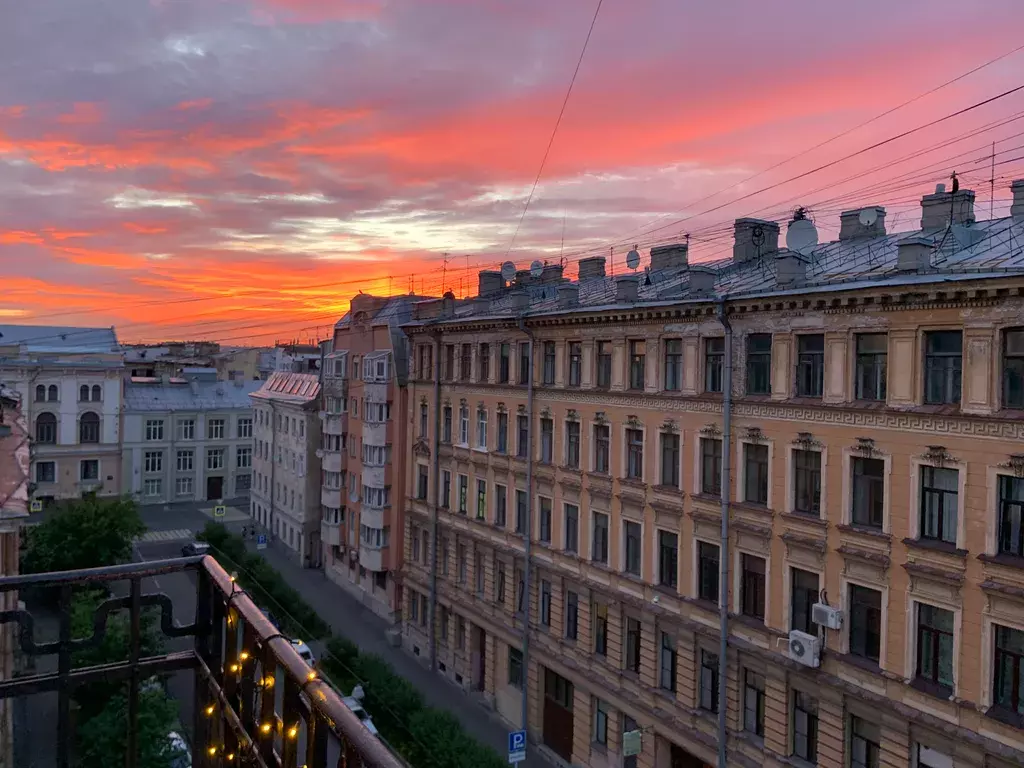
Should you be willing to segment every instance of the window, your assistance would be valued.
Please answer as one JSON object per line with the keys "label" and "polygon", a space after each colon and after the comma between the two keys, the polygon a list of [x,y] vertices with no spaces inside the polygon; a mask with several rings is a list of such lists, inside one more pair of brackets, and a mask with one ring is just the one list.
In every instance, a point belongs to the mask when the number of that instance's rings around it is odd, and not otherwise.
{"label": "window", "polygon": [[521,614],[524,610],[525,592],[525,585],[524,574],[522,570],[516,567],[515,574],[517,587],[516,588],[516,612]]}
{"label": "window", "polygon": [[456,548],[457,572],[458,583],[464,586],[467,582],[468,572],[468,565],[466,545],[462,543],[458,543]]}
{"label": "window", "polygon": [[1000,475],[998,479],[998,553],[1020,557],[1024,556],[1024,478]]}
{"label": "window", "polygon": [[546,627],[550,627],[551,623],[551,608],[552,598],[550,581],[542,580],[540,587],[540,618],[542,626]]}
{"label": "window", "polygon": [[994,660],[993,705],[1019,715],[1024,715],[1024,640],[1024,631],[994,624]]}
{"label": "window", "polygon": [[236,448],[236,467],[239,469],[251,468],[252,464],[252,448],[247,446],[240,446]]}
{"label": "window", "polygon": [[768,445],[744,444],[744,465],[745,477],[744,500],[749,503],[766,505],[768,501],[768,494],[769,476],[768,472],[769,454]]}
{"label": "window", "polygon": [[658,546],[659,550],[658,569],[659,584],[672,589],[676,589],[678,582],[678,534],[666,531],[658,531]]}
{"label": "window", "polygon": [[99,461],[95,459],[89,459],[80,461],[80,481],[97,481],[99,478]]}
{"label": "window", "polygon": [[508,684],[518,689],[522,690],[524,681],[522,651],[518,649],[509,647],[508,658]]}
{"label": "window", "polygon": [[487,450],[488,426],[487,411],[481,408],[477,410],[477,423],[476,436],[477,448],[480,450]]}
{"label": "window", "polygon": [[496,575],[495,598],[498,603],[504,604],[505,600],[506,573],[504,563],[498,562],[496,564]]}
{"label": "window", "polygon": [[147,441],[156,441],[163,440],[164,432],[164,424],[163,420],[146,420],[145,435]]}
{"label": "window", "polygon": [[580,426],[579,422],[573,421],[565,423],[566,437],[566,467],[574,469],[579,469],[580,463]]}
{"label": "window", "polygon": [[962,334],[959,330],[925,333],[925,386],[924,401],[929,404],[959,404],[961,397],[962,369]]}
{"label": "window", "polygon": [[800,397],[821,398],[823,389],[824,367],[824,336],[819,334],[797,336],[797,347],[796,395]]}
{"label": "window", "polygon": [[599,388],[609,388],[611,384],[612,362],[612,358],[611,343],[607,341],[598,341],[596,344],[596,354],[595,358],[596,372],[596,386]]}
{"label": "window", "polygon": [[79,422],[79,443],[100,443],[100,420],[98,415],[93,412],[86,412],[81,415]]}
{"label": "window", "polygon": [[580,546],[580,509],[577,505],[571,504],[565,504],[565,551],[574,553],[579,551]]}
{"label": "window", "polygon": [[661,433],[661,471],[660,484],[666,487],[679,488],[681,479],[680,474],[680,439],[679,435],[668,433]]}
{"label": "window", "polygon": [[607,514],[596,511],[592,513],[592,535],[591,558],[592,561],[607,565],[608,561],[608,531],[609,519]]}
{"label": "window", "polygon": [[701,649],[700,656],[699,702],[700,708],[713,713],[718,713],[718,655]]}
{"label": "window", "polygon": [[486,512],[487,506],[486,493],[487,483],[486,479],[478,478],[477,481],[476,519],[481,520],[486,520]]}
{"label": "window", "polygon": [[443,408],[443,412],[442,433],[441,442],[450,444],[452,441],[452,409],[450,405],[445,405]]}
{"label": "window", "polygon": [[665,348],[664,365],[664,390],[669,391],[681,391],[682,375],[682,339],[668,339],[664,341]]}
{"label": "window", "polygon": [[175,484],[175,492],[177,496],[187,496],[193,494],[193,478],[190,476],[176,478]]}
{"label": "window", "polygon": [[719,575],[720,571],[719,556],[719,546],[701,541],[698,545],[698,597],[703,600],[715,602],[719,602]]}
{"label": "window", "polygon": [[220,470],[224,468],[224,449],[207,449],[207,455],[206,468],[209,470]]}
{"label": "window", "polygon": [[884,460],[856,457],[852,461],[853,486],[852,511],[851,518],[854,525],[881,530],[883,526],[884,496]]}
{"label": "window", "polygon": [[35,466],[36,471],[35,475],[37,483],[52,483],[56,481],[56,463],[52,461],[38,461]]}
{"label": "window", "polygon": [[757,333],[748,335],[746,341],[747,358],[746,363],[746,391],[748,395],[771,395],[771,364],[772,338],[771,334]]}
{"label": "window", "polygon": [[920,529],[919,534],[921,539],[940,541],[955,546],[957,538],[958,494],[959,474],[957,470],[922,465],[921,470]]}
{"label": "window", "polygon": [[519,345],[519,367],[518,384],[525,385],[529,382],[531,373],[531,350],[529,342],[521,342]]}
{"label": "window", "polygon": [[417,465],[417,499],[422,500],[426,500],[428,496],[428,487],[429,481],[428,468],[424,465]]}
{"label": "window", "polygon": [[192,419],[183,419],[178,421],[176,426],[177,432],[177,436],[179,440],[191,440],[195,439],[195,421]]}
{"label": "window", "polygon": [[609,718],[608,705],[600,699],[594,698],[594,730],[593,739],[594,743],[603,746],[607,746],[608,742],[608,726]]}
{"label": "window", "polygon": [[628,479],[643,480],[643,462],[644,434],[642,430],[636,429],[627,429],[626,434],[627,450],[626,475]]}
{"label": "window", "polygon": [[701,493],[713,496],[720,496],[722,492],[722,440],[715,438],[701,438]]}
{"label": "window", "polygon": [[540,422],[541,430],[541,463],[550,464],[553,462],[553,420],[549,418],[541,418]]}
{"label": "window", "polygon": [[46,386],[41,384],[36,386],[35,391],[35,402],[44,402],[46,399]]}
{"label": "window", "polygon": [[224,439],[225,433],[225,419],[210,419],[207,424],[207,439],[216,440]]}
{"label": "window", "polygon": [[176,456],[176,470],[179,472],[189,472],[193,470],[194,466],[194,451],[190,450],[178,450]]}
{"label": "window", "polygon": [[159,478],[144,479],[143,489],[144,495],[148,497],[153,497],[161,495],[162,491],[162,480]]}
{"label": "window", "polygon": [[675,638],[665,632],[660,632],[659,667],[659,688],[675,693],[677,689],[677,654]]}
{"label": "window", "polygon": [[744,669],[744,681],[743,704],[744,708],[743,723],[743,729],[759,737],[764,737],[765,703],[765,683],[763,675]]}
{"label": "window", "polygon": [[625,654],[624,663],[625,669],[634,673],[639,673],[640,669],[641,647],[641,625],[639,620],[631,617],[626,617],[625,622],[625,643],[624,650]]}
{"label": "window", "polygon": [[881,591],[850,584],[849,589],[849,651],[851,655],[865,658],[878,663],[880,659],[881,615]]}
{"label": "window", "polygon": [[57,441],[57,420],[55,414],[43,412],[36,418],[36,442],[42,444],[55,444]]}
{"label": "window", "polygon": [[566,606],[565,629],[565,635],[566,639],[574,641],[578,639],[578,607],[579,597],[577,593],[571,590],[566,592]]}
{"label": "window", "polygon": [[705,367],[705,392],[718,393],[723,392],[724,365],[724,339],[720,337],[704,339]]}
{"label": "window", "polygon": [[476,593],[478,597],[483,598],[485,590],[485,574],[483,561],[483,557],[479,551],[474,551],[474,572]]}
{"label": "window", "polygon": [[526,415],[517,415],[517,458],[527,458],[529,446],[529,437],[528,433],[529,423]]}
{"label": "window", "polygon": [[765,617],[766,587],[766,559],[744,553],[741,553],[741,614],[763,621]]}
{"label": "window", "polygon": [[490,351],[488,343],[480,343],[478,352],[479,360],[478,358],[479,367],[477,381],[481,383],[485,383],[489,382],[490,376]]}
{"label": "window", "polygon": [[461,514],[467,514],[468,508],[468,476],[459,474],[458,477],[458,512]]}
{"label": "window", "polygon": [[547,497],[539,497],[539,541],[546,544],[550,544],[551,540],[552,514],[552,500]]}
{"label": "window", "polygon": [[428,344],[419,345],[418,355],[419,371],[419,378],[425,380],[433,380],[432,361],[432,347]]}
{"label": "window", "polygon": [[1024,329],[1007,329],[1003,335],[1003,408],[1024,408]]}
{"label": "window", "polygon": [[953,662],[954,618],[953,612],[923,603],[917,603],[917,675],[919,679],[946,689],[953,689]]}
{"label": "window", "polygon": [[608,474],[610,471],[610,429],[609,425],[599,424],[594,426],[595,455],[594,459],[594,471],[598,473]]}
{"label": "window", "polygon": [[880,768],[880,736],[878,727],[858,717],[850,715],[850,728],[851,768]]}
{"label": "window", "polygon": [[793,454],[794,488],[794,512],[820,517],[821,482],[821,455],[819,451],[805,450],[794,450]]}
{"label": "window", "polygon": [[812,764],[817,762],[818,722],[818,712],[817,701],[807,694],[800,691],[794,691],[792,697],[792,713],[793,755]]}
{"label": "window", "polygon": [[460,406],[459,413],[459,443],[465,446],[469,445],[469,408],[464,404]]}
{"label": "window", "polygon": [[555,382],[556,345],[554,341],[545,341],[543,347],[542,381],[544,385],[553,385]]}
{"label": "window", "polygon": [[496,452],[500,454],[506,454],[508,450],[508,414],[500,411],[497,415],[497,433]]}
{"label": "window", "polygon": [[56,385],[50,384],[47,389],[47,401],[55,402],[59,400],[59,390]]}
{"label": "window", "polygon": [[608,609],[607,605],[595,602],[592,606],[592,611],[594,619],[594,650],[596,654],[603,656],[607,656],[608,624]]}
{"label": "window", "polygon": [[149,473],[162,472],[162,461],[163,453],[158,451],[148,451],[144,453],[144,472]]}
{"label": "window", "polygon": [[624,530],[625,549],[624,558],[624,569],[626,573],[636,576],[641,576],[642,550],[642,528],[640,523],[629,521],[624,521]]}
{"label": "window", "polygon": [[631,340],[629,343],[629,388],[635,390],[643,390],[645,386],[646,354],[646,343],[642,340]]}
{"label": "window", "polygon": [[80,386],[79,397],[79,402],[89,402],[90,387],[84,384]]}
{"label": "window", "polygon": [[883,333],[877,334],[856,334],[855,396],[857,400],[885,401],[887,394],[887,335]]}
{"label": "window", "polygon": [[505,485],[495,484],[495,515],[494,524],[501,528],[505,528],[507,524],[507,488]]}
{"label": "window", "polygon": [[426,403],[422,403],[420,407],[419,430],[420,437],[426,438],[428,430],[428,407]]}
{"label": "window", "polygon": [[[240,439],[252,438],[252,418],[239,418],[237,424],[237,437]],[[300,421],[300,429],[305,425]],[[303,435],[300,431],[300,437]]]}
{"label": "window", "polygon": [[819,587],[819,579],[817,574],[791,567],[791,629],[801,631],[810,634],[817,634],[815,626],[811,620],[812,606],[818,601]]}
{"label": "window", "polygon": [[523,534],[526,532],[527,510],[527,504],[528,500],[526,492],[521,490],[516,490],[515,494],[516,502],[516,509],[515,532],[518,534]]}
{"label": "window", "polygon": [[510,346],[507,342],[500,345],[499,366],[499,383],[505,384],[509,382],[510,376]]}
{"label": "window", "polygon": [[469,382],[471,379],[471,363],[472,357],[471,344],[465,343],[461,345],[461,350],[459,372],[459,377],[462,382]]}
{"label": "window", "polygon": [[455,345],[451,344],[446,344],[444,350],[444,379],[447,381],[454,381],[455,377]]}
{"label": "window", "polygon": [[569,342],[568,347],[568,383],[570,387],[579,387],[581,383],[582,355],[581,342]]}

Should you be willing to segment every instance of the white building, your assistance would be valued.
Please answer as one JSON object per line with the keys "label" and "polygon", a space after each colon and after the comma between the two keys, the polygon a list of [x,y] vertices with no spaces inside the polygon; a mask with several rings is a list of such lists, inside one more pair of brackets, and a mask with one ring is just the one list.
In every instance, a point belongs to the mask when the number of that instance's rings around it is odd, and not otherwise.
{"label": "white building", "polygon": [[286,546],[305,567],[318,567],[321,559],[320,526],[320,460],[315,456],[321,440],[319,412],[320,381],[316,374],[275,372],[253,396],[255,449],[253,486],[251,496],[251,516]]}
{"label": "white building", "polygon": [[251,484],[253,457],[253,413],[249,397],[261,383],[239,379],[228,382],[217,381],[217,371],[212,369],[189,369],[189,378],[132,378],[125,383],[124,396],[123,474],[125,491],[144,504],[184,501],[211,501],[246,496]]}
{"label": "white building", "polygon": [[33,497],[42,500],[74,498],[92,492],[102,495],[117,495],[121,492],[120,458],[121,377],[124,363],[114,328],[90,328],[0,325],[0,381],[20,394],[23,413],[32,435],[30,475],[33,482]]}

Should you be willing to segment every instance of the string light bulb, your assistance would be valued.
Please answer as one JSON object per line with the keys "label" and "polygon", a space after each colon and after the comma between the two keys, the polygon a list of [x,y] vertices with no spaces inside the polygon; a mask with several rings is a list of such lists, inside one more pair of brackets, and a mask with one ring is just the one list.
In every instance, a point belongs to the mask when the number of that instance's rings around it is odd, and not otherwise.
{"label": "string light bulb", "polygon": [[239,664],[235,663],[232,663],[229,668],[231,672],[236,673],[240,670]]}
{"label": "string light bulb", "polygon": [[239,659],[243,662],[248,660],[250,658],[250,654],[246,651],[243,650],[239,655]]}
{"label": "string light bulb", "polygon": [[317,674],[315,670],[310,670],[307,675],[307,679],[308,681],[312,681],[316,679],[317,678]]}
{"label": "string light bulb", "polygon": [[233,583],[237,581],[237,572],[232,572],[229,577],[231,582]]}
{"label": "string light bulb", "polygon": [[290,739],[296,739],[298,732],[298,725],[292,725],[287,732]]}
{"label": "string light bulb", "polygon": [[271,729],[271,724],[265,721],[260,727],[261,732],[265,734],[270,733]]}
{"label": "string light bulb", "polygon": [[208,754],[211,756],[215,756],[217,752],[217,747],[212,745],[208,748]]}
{"label": "string light bulb", "polygon": [[229,761],[233,761],[235,757],[235,753],[230,753],[226,755],[226,760]]}
{"label": "string light bulb", "polygon": [[208,716],[212,716],[215,710],[215,706],[211,704],[205,708],[205,714]]}

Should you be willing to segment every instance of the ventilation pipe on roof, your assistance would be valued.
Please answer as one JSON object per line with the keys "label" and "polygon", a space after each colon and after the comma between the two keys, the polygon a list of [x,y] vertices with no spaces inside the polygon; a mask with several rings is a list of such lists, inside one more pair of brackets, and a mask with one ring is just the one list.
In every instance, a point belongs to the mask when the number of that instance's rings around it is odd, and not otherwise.
{"label": "ventilation pipe on roof", "polygon": [[1013,200],[1009,215],[1016,219],[1024,219],[1024,179],[1019,179],[1012,182],[1011,189]]}
{"label": "ventilation pipe on roof", "polygon": [[629,274],[620,276],[615,279],[616,289],[616,301],[622,303],[634,303],[638,301],[639,276],[634,274]]}
{"label": "ventilation pipe on roof", "polygon": [[975,220],[974,210],[975,194],[973,190],[961,189],[955,192],[946,192],[944,183],[936,186],[935,193],[923,196],[921,202],[922,213],[921,224],[921,231],[932,231],[944,229],[951,224],[968,225],[973,224]]}
{"label": "ventilation pipe on roof", "polygon": [[478,274],[478,295],[481,297],[489,297],[501,293],[504,287],[504,281],[499,271],[480,271]]}
{"label": "ventilation pipe on roof", "polygon": [[807,262],[801,254],[784,248],[775,258],[776,276],[776,282],[779,287],[786,287],[803,284],[806,280],[806,274]]}
{"label": "ventilation pipe on roof", "polygon": [[547,284],[558,283],[562,281],[564,268],[561,264],[545,264],[540,279],[540,283]]}
{"label": "ventilation pipe on roof", "polygon": [[689,283],[689,293],[695,296],[707,296],[714,293],[716,273],[715,269],[700,265],[691,265],[688,271]]}
{"label": "ventilation pipe on roof", "polygon": [[926,237],[918,235],[903,240],[898,243],[897,267],[900,271],[911,272],[920,272],[931,268],[931,256],[934,250],[934,244],[932,240]]}
{"label": "ventilation pipe on roof", "polygon": [[733,263],[745,263],[770,254],[774,254],[778,249],[778,240],[780,228],[776,222],[750,218],[740,218],[734,222],[734,240]]}
{"label": "ventilation pipe on roof", "polygon": [[513,311],[520,312],[528,309],[530,302],[530,294],[524,290],[517,290],[512,292],[510,299],[510,307]]}
{"label": "ventilation pipe on roof", "polygon": [[681,270],[686,268],[688,264],[688,245],[684,243],[676,243],[650,248],[650,269],[655,270]]}
{"label": "ventilation pipe on roof", "polygon": [[877,237],[886,235],[885,223],[886,209],[880,206],[869,206],[842,212],[840,216],[841,222],[839,240],[842,241],[865,237]]}
{"label": "ventilation pipe on roof", "polygon": [[579,289],[578,285],[570,283],[563,283],[558,286],[557,297],[558,306],[561,308],[568,308],[577,306],[579,302]]}
{"label": "ventilation pipe on roof", "polygon": [[578,274],[580,282],[587,280],[600,278],[604,278],[606,273],[606,258],[598,256],[579,260]]}

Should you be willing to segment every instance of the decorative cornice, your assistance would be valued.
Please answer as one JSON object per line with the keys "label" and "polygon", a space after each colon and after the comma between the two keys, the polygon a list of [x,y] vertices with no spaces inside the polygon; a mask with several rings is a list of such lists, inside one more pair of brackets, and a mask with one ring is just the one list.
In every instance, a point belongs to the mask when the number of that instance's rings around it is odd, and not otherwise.
{"label": "decorative cornice", "polygon": [[526,405],[520,402],[517,406],[517,415],[526,415]]}
{"label": "decorative cornice", "polygon": [[811,450],[823,448],[823,444],[819,441],[815,440],[811,432],[799,432],[796,439],[792,440],[793,445],[797,446],[803,450]]}
{"label": "decorative cornice", "polygon": [[677,420],[671,417],[667,417],[663,423],[661,429],[661,431],[666,433],[675,434],[679,432],[679,426]]}
{"label": "decorative cornice", "polygon": [[626,423],[627,427],[631,429],[642,429],[644,425],[642,421],[635,414],[631,414],[627,416]]}
{"label": "decorative cornice", "polygon": [[566,420],[572,422],[579,422],[579,412],[575,409],[571,408],[567,410]]}
{"label": "decorative cornice", "polygon": [[941,468],[948,464],[960,463],[958,459],[949,454],[945,447],[940,445],[928,445],[925,453],[917,458],[936,465]]}
{"label": "decorative cornice", "polygon": [[882,455],[875,447],[875,439],[866,437],[857,437],[857,444],[851,447],[852,452],[857,453],[866,458],[878,458]]}
{"label": "decorative cornice", "polygon": [[753,443],[759,444],[765,440],[764,435],[760,427],[755,426],[751,426],[746,428],[746,440]]}
{"label": "decorative cornice", "polygon": [[720,438],[722,435],[722,431],[717,423],[710,423],[702,427],[700,431],[701,436],[711,438]]}
{"label": "decorative cornice", "polygon": [[544,405],[540,412],[540,416],[545,419],[550,419],[552,415],[552,411],[549,405]]}
{"label": "decorative cornice", "polygon": [[602,425],[606,424],[608,420],[605,411],[596,411],[594,418],[594,422],[597,424]]}
{"label": "decorative cornice", "polygon": [[999,464],[999,468],[1010,469],[1013,471],[1015,477],[1020,478],[1024,478],[1024,454],[1010,454],[1007,462]]}
{"label": "decorative cornice", "polygon": [[498,413],[507,413],[508,411],[506,404],[503,402],[498,402],[496,409]]}

